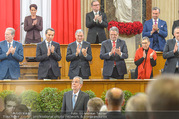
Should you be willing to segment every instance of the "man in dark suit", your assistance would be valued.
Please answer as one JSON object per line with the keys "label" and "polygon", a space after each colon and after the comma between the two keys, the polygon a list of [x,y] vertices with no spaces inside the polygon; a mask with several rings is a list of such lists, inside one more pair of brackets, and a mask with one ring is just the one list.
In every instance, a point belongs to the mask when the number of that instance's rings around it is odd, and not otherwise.
{"label": "man in dark suit", "polygon": [[179,27],[179,20],[177,20],[173,22],[172,31],[173,36],[174,34],[174,30],[178,25]]}
{"label": "man in dark suit", "polygon": [[106,79],[112,78],[119,79],[123,79],[125,74],[127,73],[126,65],[124,59],[127,59],[128,57],[128,52],[127,47],[125,41],[118,39],[119,33],[119,31],[117,27],[113,27],[109,29],[110,39],[102,42],[100,54],[100,57],[103,61],[104,59],[103,72],[103,78]]}
{"label": "man in dark suit", "polygon": [[150,45],[149,47],[156,51],[163,51],[166,41],[165,38],[166,38],[168,34],[166,21],[164,21],[160,19],[159,20],[160,10],[158,7],[154,7],[152,10],[152,16],[153,18],[145,22],[144,26],[143,27],[142,37],[146,37],[145,36],[149,38],[150,40]]}
{"label": "man in dark suit", "polygon": [[88,29],[87,41],[91,43],[91,44],[100,43],[105,40],[107,39],[105,33],[104,28],[107,28],[108,24],[106,14],[98,10],[100,10],[100,5],[98,1],[97,0],[93,0],[91,4],[92,9],[93,11],[89,13],[86,14],[86,26]]}
{"label": "man in dark suit", "polygon": [[46,38],[47,39],[42,42],[37,44],[36,54],[36,58],[40,63],[39,62],[38,77],[40,79],[56,79],[61,75],[59,67],[58,62],[59,61],[61,60],[61,56],[60,47],[59,43],[52,41],[54,37],[55,33],[54,29],[50,28],[48,28],[45,33]]}
{"label": "man in dark suit", "polygon": [[165,63],[164,72],[165,73],[179,73],[179,47],[178,49],[179,45],[179,26],[177,26],[174,30],[174,34],[175,38],[167,40],[163,53],[163,58],[166,59],[167,59]]}
{"label": "man in dark suit", "polygon": [[124,104],[124,94],[122,90],[118,88],[111,88],[113,89],[109,89],[106,94],[105,101],[108,111],[106,115],[107,117],[107,119],[125,119],[125,118],[122,114],[121,112],[122,104]]}
{"label": "man in dark suit", "polygon": [[5,40],[0,42],[0,80],[7,79],[18,79],[20,76],[20,69],[19,62],[23,61],[24,58],[23,53],[23,48],[22,44],[14,40],[13,39],[15,35],[15,30],[12,28],[7,28],[5,32]]}
{"label": "man in dark suit", "polygon": [[67,50],[66,60],[67,62],[71,61],[69,69],[68,77],[69,75],[70,79],[72,79],[76,76],[79,76],[83,78],[84,79],[89,79],[89,76],[91,76],[90,68],[89,63],[89,61],[92,61],[92,56],[91,47],[90,43],[87,42],[83,40],[84,38],[84,34],[83,30],[80,29],[76,31],[75,35],[76,41],[73,42],[68,45]]}
{"label": "man in dark suit", "polygon": [[63,99],[62,110],[61,108],[62,114],[69,114],[73,113],[73,114],[77,113],[78,114],[82,113],[82,114],[86,112],[87,110],[87,104],[89,99],[89,95],[85,93],[80,90],[82,87],[83,83],[83,79],[81,77],[77,76],[76,75],[73,79],[72,84],[72,91],[71,91],[64,93]]}

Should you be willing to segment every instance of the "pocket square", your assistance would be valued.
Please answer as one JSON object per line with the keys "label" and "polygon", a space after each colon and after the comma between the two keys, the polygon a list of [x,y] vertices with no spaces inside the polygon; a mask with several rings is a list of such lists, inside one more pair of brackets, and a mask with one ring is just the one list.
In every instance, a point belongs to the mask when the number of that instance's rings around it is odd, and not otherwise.
{"label": "pocket square", "polygon": [[163,25],[160,26],[163,27]]}

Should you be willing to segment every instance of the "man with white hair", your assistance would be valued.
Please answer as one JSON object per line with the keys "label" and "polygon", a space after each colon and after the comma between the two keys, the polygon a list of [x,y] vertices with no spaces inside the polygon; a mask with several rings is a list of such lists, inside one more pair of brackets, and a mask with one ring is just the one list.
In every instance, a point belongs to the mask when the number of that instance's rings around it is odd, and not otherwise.
{"label": "man with white hair", "polygon": [[83,83],[83,79],[81,77],[77,76],[76,75],[73,79],[72,84],[72,91],[71,91],[64,93],[63,100],[62,109],[62,113],[64,114],[68,114],[72,112],[73,113],[82,113],[87,111],[87,104],[89,99],[89,95],[85,93],[80,90],[82,87]]}
{"label": "man with white hair", "polygon": [[14,29],[9,27],[9,28],[6,29],[5,34],[5,40],[0,42],[0,80],[7,79],[18,79],[20,76],[20,67],[19,62],[22,62],[24,58],[23,53],[23,47],[21,43],[13,39],[15,35],[15,31]]}

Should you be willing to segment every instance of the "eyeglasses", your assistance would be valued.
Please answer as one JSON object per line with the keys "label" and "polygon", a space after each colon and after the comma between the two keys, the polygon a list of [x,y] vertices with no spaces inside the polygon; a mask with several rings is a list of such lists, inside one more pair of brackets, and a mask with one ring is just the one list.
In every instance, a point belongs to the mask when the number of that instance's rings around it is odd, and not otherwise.
{"label": "eyeglasses", "polygon": [[100,6],[100,4],[95,4],[97,5],[92,5],[95,6]]}

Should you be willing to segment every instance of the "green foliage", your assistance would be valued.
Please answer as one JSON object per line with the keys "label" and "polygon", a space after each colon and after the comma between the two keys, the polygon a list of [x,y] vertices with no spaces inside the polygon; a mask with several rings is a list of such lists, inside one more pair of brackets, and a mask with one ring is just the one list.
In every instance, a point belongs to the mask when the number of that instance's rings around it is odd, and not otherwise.
{"label": "green foliage", "polygon": [[41,107],[42,111],[47,112],[56,112],[61,110],[62,104],[62,95],[59,89],[55,88],[54,88],[46,87],[48,88],[44,88],[40,93],[41,103]]}
{"label": "green foliage", "polygon": [[129,91],[127,90],[124,90],[123,93],[124,93],[125,103],[122,107],[122,112],[125,112],[125,109],[128,99],[132,96],[134,95]]}
{"label": "green foliage", "polygon": [[39,112],[42,111],[40,105],[41,100],[39,95],[40,94],[32,90],[27,90],[23,92],[20,96],[22,100],[22,102],[21,103],[26,105],[26,106],[31,108],[31,111]]}
{"label": "green foliage", "polygon": [[89,95],[89,99],[96,97],[96,96],[94,92],[90,90],[85,90],[87,91],[83,91]]}
{"label": "green foliage", "polygon": [[105,104],[105,98],[107,90],[106,90],[102,93],[101,98],[104,102]]}
{"label": "green foliage", "polygon": [[15,94],[14,91],[4,90],[1,92],[0,93],[0,97],[4,99],[7,95],[11,94]]}

